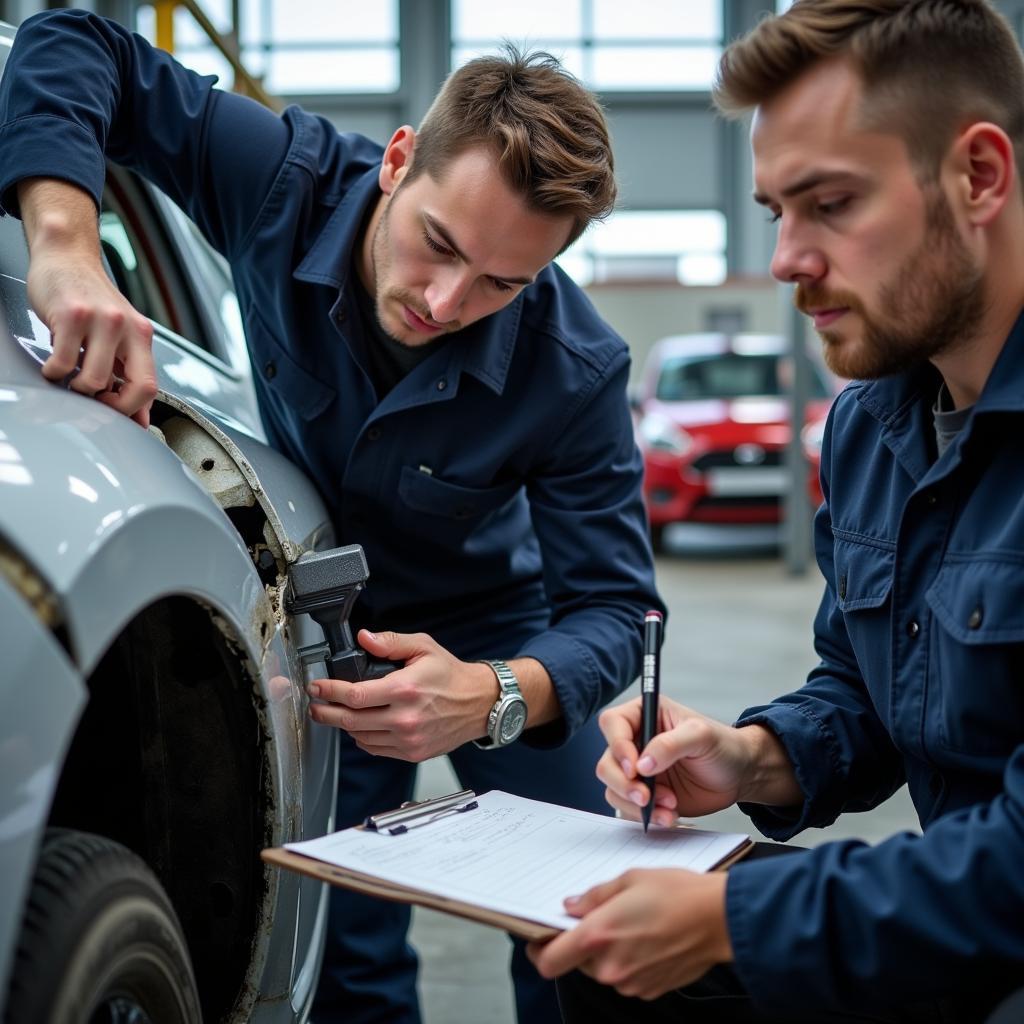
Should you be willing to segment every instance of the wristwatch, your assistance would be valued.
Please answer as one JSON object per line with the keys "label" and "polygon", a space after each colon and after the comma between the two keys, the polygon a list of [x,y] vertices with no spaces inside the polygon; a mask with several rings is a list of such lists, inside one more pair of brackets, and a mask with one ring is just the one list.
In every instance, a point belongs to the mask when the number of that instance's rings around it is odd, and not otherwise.
{"label": "wristwatch", "polygon": [[505,746],[515,741],[523,731],[527,716],[527,708],[515,675],[505,661],[485,659],[481,662],[489,665],[496,675],[500,690],[499,696],[489,713],[487,723],[487,736],[473,742],[481,749],[494,749]]}

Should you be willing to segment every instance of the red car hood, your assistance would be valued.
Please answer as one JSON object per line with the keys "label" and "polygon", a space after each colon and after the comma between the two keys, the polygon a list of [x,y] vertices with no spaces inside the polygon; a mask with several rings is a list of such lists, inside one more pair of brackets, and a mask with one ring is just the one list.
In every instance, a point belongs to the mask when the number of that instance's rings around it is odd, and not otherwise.
{"label": "red car hood", "polygon": [[[692,436],[701,438],[710,445],[728,445],[743,442],[772,446],[786,445],[789,439],[789,404],[787,399],[770,397],[745,397],[731,400],[664,402],[652,400],[646,406],[645,412],[656,412],[670,419]],[[816,422],[827,414],[832,400],[815,399],[806,403],[805,424]]]}

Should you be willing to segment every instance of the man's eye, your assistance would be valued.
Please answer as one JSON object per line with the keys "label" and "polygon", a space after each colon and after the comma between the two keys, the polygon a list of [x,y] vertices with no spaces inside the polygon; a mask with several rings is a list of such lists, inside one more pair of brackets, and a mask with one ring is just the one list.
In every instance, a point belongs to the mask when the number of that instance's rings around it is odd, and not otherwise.
{"label": "man's eye", "polygon": [[448,256],[452,255],[451,251],[439,243],[425,230],[423,233],[424,240],[429,248],[435,252],[442,255]]}
{"label": "man's eye", "polygon": [[505,292],[513,290],[511,285],[499,279],[490,278],[492,285],[498,292]]}
{"label": "man's eye", "polygon": [[781,211],[770,211],[766,219],[768,223],[776,223],[780,221],[782,216]]}
{"label": "man's eye", "polygon": [[825,216],[829,216],[838,214],[844,211],[848,206],[851,200],[850,196],[846,196],[825,202],[819,203],[817,207],[819,213]]}

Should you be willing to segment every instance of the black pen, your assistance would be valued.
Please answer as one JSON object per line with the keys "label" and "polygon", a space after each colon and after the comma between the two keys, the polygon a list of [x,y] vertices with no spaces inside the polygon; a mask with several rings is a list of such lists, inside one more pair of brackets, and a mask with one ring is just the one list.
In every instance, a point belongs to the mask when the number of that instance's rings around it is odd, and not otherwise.
{"label": "black pen", "polygon": [[[652,610],[645,613],[643,642],[641,751],[646,748],[657,733],[658,709],[660,678],[660,657],[662,622],[663,618],[659,611]],[[649,788],[651,796],[641,812],[645,834],[648,830],[654,803],[654,777],[639,776]]]}

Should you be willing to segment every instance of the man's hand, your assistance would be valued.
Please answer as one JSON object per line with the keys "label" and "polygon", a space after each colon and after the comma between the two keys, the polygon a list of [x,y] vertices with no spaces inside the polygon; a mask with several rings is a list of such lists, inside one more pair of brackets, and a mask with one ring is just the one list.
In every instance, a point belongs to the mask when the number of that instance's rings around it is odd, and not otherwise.
{"label": "man's hand", "polygon": [[157,386],[152,351],[152,325],[129,304],[106,275],[101,260],[95,207],[91,198],[75,186],[46,179],[30,179],[20,183],[18,193],[31,254],[27,285],[29,302],[51,332],[53,353],[43,366],[43,374],[50,380],[60,381],[78,369],[70,384],[71,389],[96,398],[146,427]]}
{"label": "man's hand", "polygon": [[709,719],[663,696],[659,702],[659,732],[644,751],[637,750],[636,742],[641,733],[641,699],[603,710],[598,721],[609,747],[598,763],[597,776],[606,786],[606,800],[626,817],[638,821],[650,792],[639,776],[655,777],[655,804],[651,821],[662,825],[671,826],[679,815],[699,816],[723,809],[740,800],[786,806],[799,802],[802,798],[787,755],[774,734],[759,725],[737,729]]}
{"label": "man's hand", "polygon": [[527,953],[541,975],[552,979],[576,968],[627,996],[652,999],[697,980],[714,965],[731,961],[733,956],[725,920],[725,873],[698,874],[678,869],[636,869],[565,902],[567,912],[582,919],[580,924],[544,944],[530,943]]}
{"label": "man's hand", "polygon": [[357,638],[362,647],[377,657],[406,662],[404,667],[382,678],[356,683],[330,679],[315,680],[308,688],[310,695],[330,703],[311,703],[310,716],[317,722],[345,729],[366,752],[420,763],[484,735],[488,713],[497,698],[498,688],[493,671],[485,664],[461,662],[426,634],[373,633],[362,629]]}

